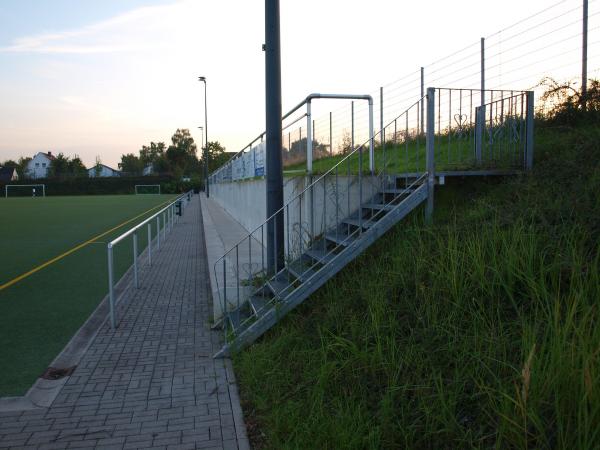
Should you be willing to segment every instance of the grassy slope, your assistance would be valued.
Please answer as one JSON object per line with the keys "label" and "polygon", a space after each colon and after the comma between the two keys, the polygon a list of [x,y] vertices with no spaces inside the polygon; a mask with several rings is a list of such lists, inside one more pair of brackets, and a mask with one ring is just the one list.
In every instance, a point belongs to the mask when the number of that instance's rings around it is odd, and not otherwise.
{"label": "grassy slope", "polygon": [[419,213],[398,226],[247,351],[234,359],[248,420],[257,448],[596,448],[600,443],[600,334],[598,304],[600,300],[599,222],[600,212],[600,130],[591,126],[584,130],[546,129],[538,133],[536,171],[530,176],[501,182],[474,180],[440,188],[436,192],[436,218],[433,226],[424,226]]}
{"label": "grassy slope", "polygon": [[[141,219],[129,224],[0,292],[0,359],[5,367],[11,367],[0,374],[0,396],[23,394],[60,351],[105,295],[107,291],[106,242],[132,226]],[[4,256],[0,264],[0,282],[5,282],[49,259],[173,197],[174,196],[114,196],[26,198],[0,200],[0,221],[2,228],[0,243]],[[115,260],[117,278],[131,263],[131,245],[129,241],[115,249]],[[146,248],[146,233],[140,235],[140,249]]]}

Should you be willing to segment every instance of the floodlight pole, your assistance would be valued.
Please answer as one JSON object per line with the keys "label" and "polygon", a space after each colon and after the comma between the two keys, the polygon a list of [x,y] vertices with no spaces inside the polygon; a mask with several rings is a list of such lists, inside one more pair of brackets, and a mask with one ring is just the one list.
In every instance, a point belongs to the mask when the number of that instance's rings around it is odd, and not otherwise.
{"label": "floodlight pole", "polygon": [[266,177],[267,181],[266,192],[267,219],[271,218],[267,224],[267,268],[270,273],[277,272],[284,265],[284,223],[282,210],[283,206],[283,172],[281,151],[282,147],[282,111],[281,88],[280,16],[280,7],[279,0],[265,0],[265,43],[263,48],[265,52],[266,114]]}
{"label": "floodlight pole", "polygon": [[199,80],[204,83],[204,99],[205,119],[204,134],[205,132],[204,161],[205,189],[206,197],[209,198],[209,171],[208,167],[209,163],[208,140],[207,131],[207,90],[206,77],[200,75]]}

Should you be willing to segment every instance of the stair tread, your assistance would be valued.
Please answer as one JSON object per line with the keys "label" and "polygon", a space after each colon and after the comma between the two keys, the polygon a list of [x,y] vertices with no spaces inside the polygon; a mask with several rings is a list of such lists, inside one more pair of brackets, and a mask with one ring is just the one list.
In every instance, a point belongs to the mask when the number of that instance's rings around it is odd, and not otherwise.
{"label": "stair tread", "polygon": [[393,209],[394,206],[389,204],[371,203],[366,203],[362,205],[362,208],[369,209],[389,210]]}
{"label": "stair tread", "polygon": [[358,227],[361,226],[366,229],[367,229],[373,226],[377,221],[373,221],[369,219],[364,219],[360,222],[359,219],[346,219],[342,221],[344,222],[343,223],[351,225]]}
{"label": "stair tread", "polygon": [[294,277],[302,282],[306,281],[308,279],[316,273],[315,271],[310,268],[306,267],[301,267],[290,265],[288,268],[289,271]]}
{"label": "stair tread", "polygon": [[249,302],[251,307],[254,313],[257,317],[263,316],[266,311],[268,309],[264,307],[268,305],[268,300],[263,297],[259,295],[255,295],[249,298]]}
{"label": "stair tread", "polygon": [[321,249],[310,249],[305,253],[306,255],[322,264],[326,264],[333,260],[336,255],[332,253],[328,253]]}
{"label": "stair tread", "polygon": [[389,194],[409,194],[415,191],[413,190],[415,189],[411,189],[405,188],[407,189],[401,188],[403,189],[397,188],[386,188],[381,191],[382,193]]}
{"label": "stair tread", "polygon": [[353,235],[348,236],[347,234],[341,233],[339,233],[331,232],[324,235],[326,239],[339,245],[347,246],[351,244],[355,239],[356,241],[356,237],[357,236]]}
{"label": "stair tread", "polygon": [[273,294],[277,296],[287,291],[288,293],[292,290],[290,289],[291,285],[287,280],[283,279],[279,278],[277,279],[267,280],[266,284]]}

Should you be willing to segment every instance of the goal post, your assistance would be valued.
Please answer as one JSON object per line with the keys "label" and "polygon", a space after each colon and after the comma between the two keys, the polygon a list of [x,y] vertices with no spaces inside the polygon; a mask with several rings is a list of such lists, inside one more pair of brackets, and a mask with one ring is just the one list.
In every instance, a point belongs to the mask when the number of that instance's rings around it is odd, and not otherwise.
{"label": "goal post", "polygon": [[26,184],[22,185],[14,184],[5,185],[5,198],[9,198],[9,195],[14,196],[41,197],[45,197],[45,184]]}
{"label": "goal post", "polygon": [[161,189],[160,184],[155,184],[151,185],[135,185],[135,193],[136,195],[145,194],[156,194],[160,195],[161,193]]}

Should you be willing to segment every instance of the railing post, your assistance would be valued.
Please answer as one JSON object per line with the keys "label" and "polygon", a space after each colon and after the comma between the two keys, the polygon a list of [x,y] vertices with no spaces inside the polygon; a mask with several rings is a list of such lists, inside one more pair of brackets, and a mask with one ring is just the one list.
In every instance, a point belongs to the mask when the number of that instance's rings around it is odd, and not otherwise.
{"label": "railing post", "polygon": [[527,91],[527,118],[526,125],[527,129],[526,144],[526,169],[531,170],[533,166],[534,146],[534,121],[535,117],[534,100],[534,91]]}
{"label": "railing post", "polygon": [[435,88],[427,88],[427,123],[426,146],[426,162],[427,172],[428,196],[426,210],[426,221],[431,222],[433,217],[434,201],[435,171],[435,149],[434,145],[435,137]]}
{"label": "railing post", "polygon": [[373,103],[372,99],[369,99],[369,164],[371,175],[373,175],[375,170],[374,147],[374,131],[373,108]]}
{"label": "railing post", "polygon": [[313,147],[312,130],[311,107],[311,103],[310,99],[307,103],[307,137],[306,135],[307,143],[307,171],[310,177],[313,171]]}
{"label": "railing post", "polygon": [[148,265],[151,266],[152,264],[152,237],[151,226],[151,222],[149,222],[147,226],[148,238],[148,246],[147,244],[148,252]]}
{"label": "railing post", "polygon": [[160,250],[160,215],[157,215],[156,219],[157,233],[157,251]]}
{"label": "railing post", "polygon": [[[425,131],[424,127],[425,125],[424,115],[425,113],[424,108],[425,110],[425,104],[422,100],[421,102],[420,109],[421,116],[420,114],[420,134],[423,135]],[[425,86],[424,71],[424,67],[420,67],[421,81],[421,100],[425,95]]]}
{"label": "railing post", "polygon": [[116,328],[115,305],[114,284],[113,249],[112,244],[109,243],[107,249],[108,255],[108,270],[109,292],[109,311],[111,326],[113,330]]}
{"label": "railing post", "polygon": [[134,284],[136,289],[140,288],[139,287],[138,274],[138,240],[137,231],[134,231],[133,236],[133,255],[134,277]]}

